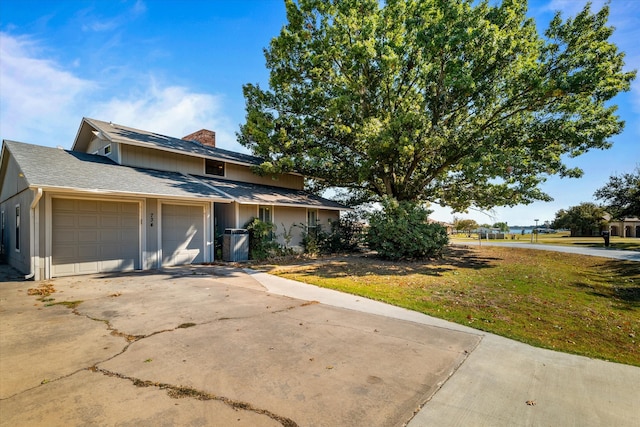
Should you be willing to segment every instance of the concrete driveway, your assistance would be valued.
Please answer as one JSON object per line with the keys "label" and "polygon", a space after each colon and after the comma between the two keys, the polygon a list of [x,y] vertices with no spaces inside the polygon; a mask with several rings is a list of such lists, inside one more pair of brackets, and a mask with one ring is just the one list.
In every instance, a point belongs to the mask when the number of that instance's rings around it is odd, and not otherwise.
{"label": "concrete driveway", "polygon": [[[158,272],[64,278],[43,282],[0,282],[0,425],[5,426],[71,425],[192,426],[399,426],[409,422],[420,407],[426,403],[482,340],[479,334],[412,322],[275,294],[268,291],[252,274],[226,267],[192,267]],[[29,295],[29,289],[49,284],[56,291],[48,296]]]}
{"label": "concrete driveway", "polygon": [[[640,405],[640,368],[535,348],[531,346],[393,306],[252,271],[221,267],[193,267],[156,272],[58,279],[42,283],[9,281],[0,284],[0,425],[5,426],[135,426],[409,426],[640,426],[638,412]],[[53,285],[52,301],[40,301],[27,290],[47,284]],[[0,280],[15,280],[3,274],[0,265]],[[67,306],[47,304],[68,302]]]}

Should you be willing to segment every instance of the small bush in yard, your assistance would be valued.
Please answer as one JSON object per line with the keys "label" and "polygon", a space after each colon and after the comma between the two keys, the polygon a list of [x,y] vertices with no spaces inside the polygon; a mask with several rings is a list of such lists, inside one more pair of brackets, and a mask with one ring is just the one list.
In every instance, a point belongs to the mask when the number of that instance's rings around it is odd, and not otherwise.
{"label": "small bush in yard", "polygon": [[273,252],[279,248],[279,244],[273,240],[274,237],[275,225],[269,222],[263,222],[256,218],[255,218],[245,225],[245,227],[249,232],[249,257],[253,260],[263,260],[271,256]]}
{"label": "small bush in yard", "polygon": [[369,221],[369,227],[366,238],[369,248],[378,252],[381,257],[394,260],[403,259],[418,259],[439,256],[448,242],[448,238],[445,228],[438,224],[431,224],[427,222],[428,216],[431,212],[419,203],[403,201],[399,202],[393,199],[384,199],[382,210],[370,214]]}
{"label": "small bush in yard", "polygon": [[354,252],[359,250],[359,246],[362,240],[362,235],[363,225],[360,221],[357,213],[351,212],[336,220],[330,220],[330,230],[326,232],[320,223],[313,227],[307,227],[301,224],[303,230],[302,237],[302,245],[306,253],[315,254],[321,253],[326,254],[330,254],[344,252]]}

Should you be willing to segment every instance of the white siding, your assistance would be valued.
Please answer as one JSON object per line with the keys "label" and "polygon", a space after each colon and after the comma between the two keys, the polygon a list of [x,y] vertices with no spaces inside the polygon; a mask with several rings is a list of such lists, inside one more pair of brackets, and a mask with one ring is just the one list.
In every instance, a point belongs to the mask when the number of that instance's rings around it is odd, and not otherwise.
{"label": "white siding", "polygon": [[306,223],[306,208],[282,207],[275,207],[275,223],[277,228],[276,232],[277,240],[280,244],[285,245],[285,240],[283,234],[291,231],[292,239],[289,245],[292,247],[296,247],[301,245],[302,235],[303,228],[300,226]]}

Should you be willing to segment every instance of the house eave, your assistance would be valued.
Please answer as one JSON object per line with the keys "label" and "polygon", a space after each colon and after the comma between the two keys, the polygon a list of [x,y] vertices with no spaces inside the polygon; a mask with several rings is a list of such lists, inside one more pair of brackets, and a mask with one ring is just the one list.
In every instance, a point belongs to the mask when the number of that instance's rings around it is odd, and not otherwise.
{"label": "house eave", "polygon": [[69,195],[96,196],[104,196],[130,198],[137,198],[172,199],[186,201],[210,202],[223,203],[230,203],[233,201],[227,199],[215,197],[193,197],[156,193],[145,193],[113,190],[91,189],[73,187],[38,185],[30,185],[29,188],[34,189],[40,188],[44,191],[54,193]]}

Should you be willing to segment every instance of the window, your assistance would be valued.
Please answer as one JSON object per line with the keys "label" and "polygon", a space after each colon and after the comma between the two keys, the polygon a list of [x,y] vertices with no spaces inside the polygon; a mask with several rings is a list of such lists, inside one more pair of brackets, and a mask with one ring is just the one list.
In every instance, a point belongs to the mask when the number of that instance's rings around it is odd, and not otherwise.
{"label": "window", "polygon": [[15,228],[16,234],[15,232],[16,237],[15,246],[16,251],[20,252],[20,205],[16,205],[16,223]]}
{"label": "window", "polygon": [[271,207],[267,206],[259,206],[259,214],[258,219],[263,222],[267,222],[271,223],[272,221],[272,214]]}
{"label": "window", "polygon": [[307,221],[308,233],[313,236],[317,236],[318,226],[317,214],[317,210],[307,210]]}
{"label": "window", "polygon": [[3,210],[1,213],[1,225],[0,244],[0,252],[4,254],[4,250],[5,244],[4,246],[5,240],[5,213]]}
{"label": "window", "polygon": [[105,155],[109,155],[111,152],[111,146],[110,144],[104,147],[104,153]]}
{"label": "window", "polygon": [[205,172],[207,175],[224,176],[225,174],[225,163],[220,161],[205,159]]}
{"label": "window", "polygon": [[[272,208],[269,206],[259,206],[258,211],[258,219],[263,222],[270,223],[274,222],[273,221],[272,212]],[[275,236],[273,230],[271,230],[268,236],[268,240],[274,240]]]}

